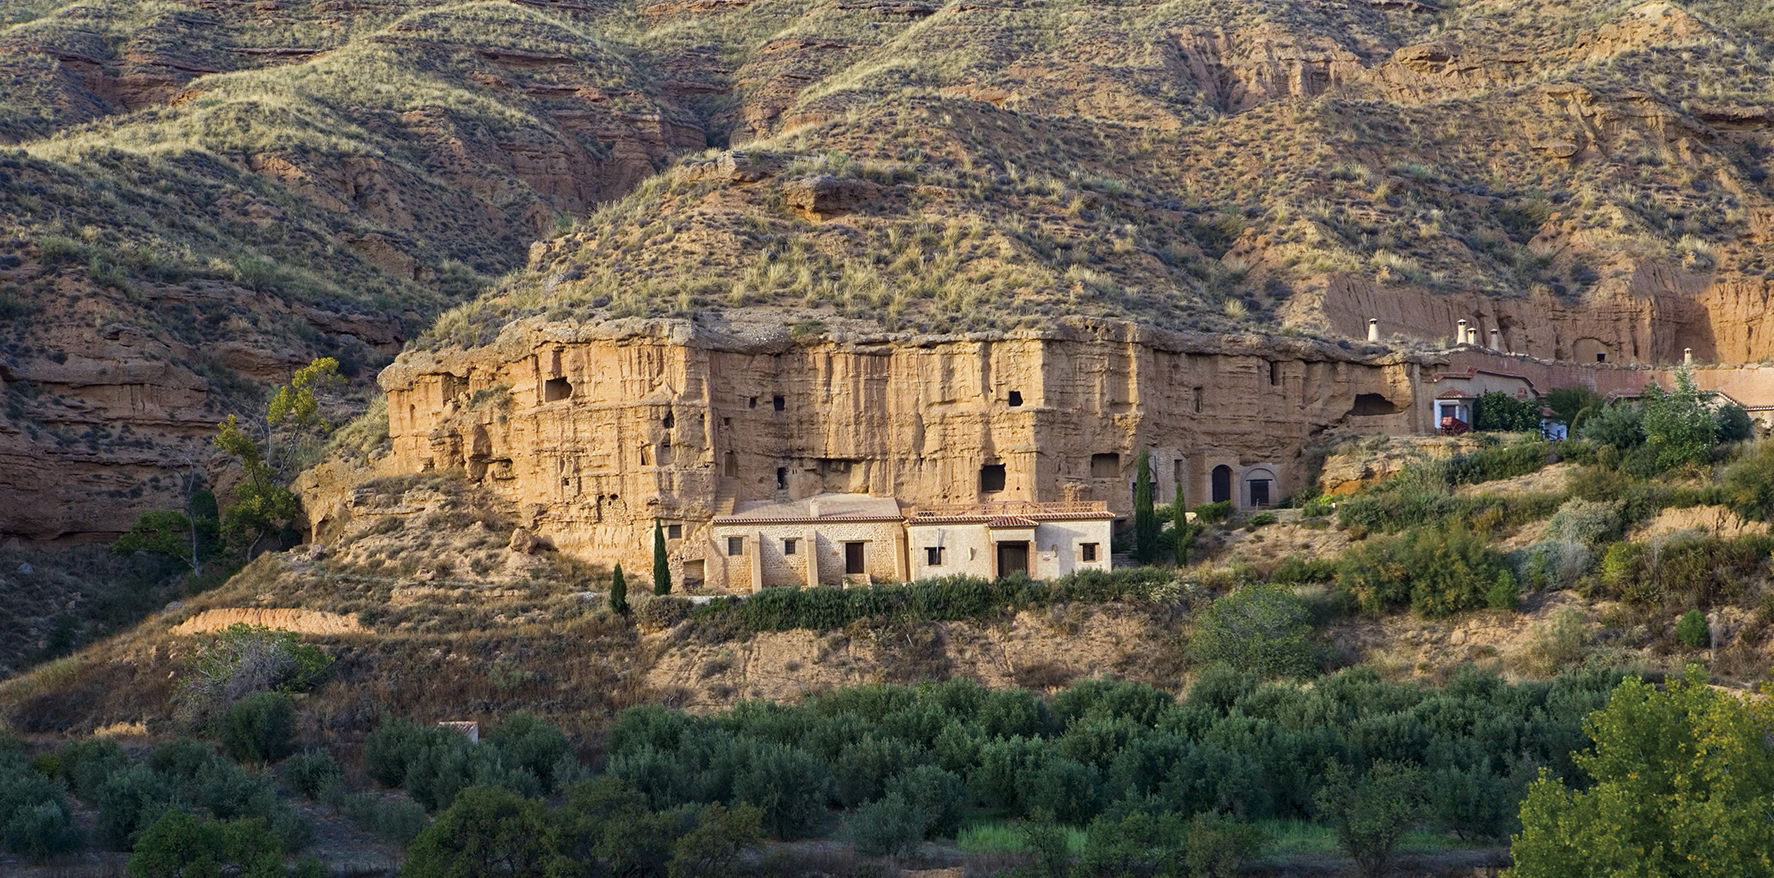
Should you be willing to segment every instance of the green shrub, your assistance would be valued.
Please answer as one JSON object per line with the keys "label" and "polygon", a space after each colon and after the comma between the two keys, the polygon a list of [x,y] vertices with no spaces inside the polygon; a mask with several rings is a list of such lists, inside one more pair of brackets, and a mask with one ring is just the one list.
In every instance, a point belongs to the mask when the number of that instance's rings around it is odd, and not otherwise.
{"label": "green shrub", "polygon": [[1249,517],[1246,521],[1246,530],[1252,530],[1269,525],[1275,524],[1278,520],[1277,516],[1271,512],[1259,512]]}
{"label": "green shrub", "polygon": [[1582,438],[1618,450],[1626,450],[1642,444],[1645,440],[1644,414],[1636,403],[1616,401],[1596,410],[1582,423],[1579,433]]}
{"label": "green shrub", "polygon": [[464,789],[430,826],[420,832],[407,849],[402,878],[477,878],[490,875],[541,875],[548,861],[548,824],[542,803],[500,787],[478,786]]}
{"label": "green shrub", "polygon": [[926,828],[921,815],[898,794],[890,794],[882,799],[862,805],[853,811],[848,822],[848,835],[859,852],[872,856],[909,854],[917,849],[925,838]]}
{"label": "green shrub", "polygon": [[1480,431],[1521,432],[1538,430],[1540,419],[1540,403],[1538,399],[1519,399],[1499,391],[1487,391],[1474,400],[1473,429]]}
{"label": "green shrub", "polygon": [[414,839],[429,823],[425,809],[414,801],[404,798],[386,798],[370,793],[356,793],[341,796],[338,806],[341,812],[358,827],[390,843],[404,847]]}
{"label": "green shrub", "polygon": [[1214,524],[1221,523],[1229,519],[1233,511],[1233,504],[1229,501],[1219,501],[1198,506],[1193,510],[1197,517],[1197,521],[1206,524]]}
{"label": "green shrub", "polygon": [[687,599],[669,596],[655,596],[637,604],[632,604],[636,621],[645,628],[657,630],[667,629],[692,616],[693,604]]}
{"label": "green shrub", "polygon": [[1086,875],[1170,875],[1183,873],[1190,827],[1187,818],[1171,812],[1152,814],[1139,810],[1122,815],[1097,817],[1086,829],[1084,844],[1076,868]]}
{"label": "green shrub", "polygon": [[1338,567],[1337,585],[1352,596],[1364,611],[1377,613],[1397,610],[1407,604],[1420,615],[1436,618],[1484,605],[1485,596],[1504,568],[1501,555],[1484,540],[1465,531],[1422,528],[1397,537],[1369,539],[1346,552]]}
{"label": "green shrub", "polygon": [[734,800],[756,806],[761,812],[764,828],[775,838],[787,840],[814,834],[825,821],[825,802],[832,788],[831,769],[801,750],[781,744],[763,743],[758,745],[734,771],[732,789]]}
{"label": "green shrub", "polygon": [[1757,521],[1774,521],[1774,442],[1765,442],[1751,452],[1745,454],[1726,468],[1721,479],[1723,491],[1723,502],[1742,518]]}
{"label": "green shrub", "polygon": [[220,720],[220,739],[225,752],[236,760],[263,763],[276,762],[289,754],[294,726],[294,705],[291,696],[282,692],[257,692],[243,698],[228,708]]}
{"label": "green shrub", "polygon": [[1298,556],[1289,556],[1278,565],[1270,578],[1271,582],[1278,584],[1297,585],[1335,581],[1337,565],[1335,558],[1302,558]]}
{"label": "green shrub", "polygon": [[20,751],[0,748],[0,849],[28,858],[40,859],[74,850],[80,846],[82,839],[59,783],[33,766]]}
{"label": "green shrub", "polygon": [[295,633],[237,623],[205,641],[181,681],[177,697],[183,710],[195,721],[202,722],[251,693],[264,691],[305,692],[317,685],[325,676],[332,659],[316,645],[303,643]]}
{"label": "green shrub", "polygon": [[185,878],[189,876],[243,874],[254,877],[283,875],[284,844],[268,824],[260,819],[217,821],[203,819],[177,808],[167,811],[141,834],[127,865],[129,873],[137,878]]}
{"label": "green shrub", "polygon": [[886,799],[897,798],[907,809],[919,818],[923,838],[952,837],[959,828],[962,815],[969,802],[969,795],[965,781],[955,773],[933,765],[919,765],[911,768],[893,778],[886,786]]}
{"label": "green shrub", "polygon": [[279,778],[287,786],[299,794],[311,800],[318,800],[328,788],[343,783],[343,771],[331,754],[323,750],[308,750],[286,759],[279,768]]}
{"label": "green shrub", "polygon": [[1622,506],[1621,501],[1597,501],[1574,498],[1562,504],[1549,521],[1545,533],[1548,540],[1593,546],[1619,537],[1623,529]]}
{"label": "green shrub", "polygon": [[1698,649],[1710,646],[1710,629],[1704,613],[1692,608],[1681,616],[1675,628],[1677,640],[1689,647]]}
{"label": "green shrub", "polygon": [[1190,821],[1187,838],[1187,850],[1184,861],[1188,874],[1197,878],[1231,878],[1241,873],[1243,865],[1260,854],[1264,843],[1264,835],[1259,827],[1220,815],[1198,815]]}
{"label": "green shrub", "polygon": [[1333,763],[1325,773],[1326,781],[1314,800],[1336,831],[1340,844],[1365,876],[1380,876],[1386,874],[1399,841],[1421,816],[1425,805],[1424,777],[1420,769],[1409,765],[1381,761],[1373,764],[1363,776],[1355,777],[1342,765]]}
{"label": "green shrub", "polygon": [[1513,575],[1507,568],[1497,571],[1495,582],[1486,592],[1485,602],[1488,609],[1513,611],[1518,607],[1520,599],[1520,591]]}
{"label": "green shrub", "polygon": [[1322,649],[1313,636],[1310,611],[1291,589],[1277,585],[1249,585],[1214,601],[1202,616],[1190,645],[1191,655],[1202,664],[1223,663],[1269,677],[1307,677],[1319,665]]}

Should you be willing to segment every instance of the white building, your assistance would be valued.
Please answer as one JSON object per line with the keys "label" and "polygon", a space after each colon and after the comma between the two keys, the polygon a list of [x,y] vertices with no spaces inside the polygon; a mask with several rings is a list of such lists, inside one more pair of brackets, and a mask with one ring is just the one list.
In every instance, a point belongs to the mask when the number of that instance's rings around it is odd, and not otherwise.
{"label": "white building", "polygon": [[895,499],[853,494],[823,494],[797,501],[751,503],[713,519],[703,565],[708,586],[717,590],[742,593],[775,586],[805,586],[902,581],[952,575],[967,575],[991,579],[1020,572],[1044,580],[1082,569],[1109,569],[1112,516],[1105,503],[1096,501],[1049,503],[1015,501],[928,506],[904,514]]}

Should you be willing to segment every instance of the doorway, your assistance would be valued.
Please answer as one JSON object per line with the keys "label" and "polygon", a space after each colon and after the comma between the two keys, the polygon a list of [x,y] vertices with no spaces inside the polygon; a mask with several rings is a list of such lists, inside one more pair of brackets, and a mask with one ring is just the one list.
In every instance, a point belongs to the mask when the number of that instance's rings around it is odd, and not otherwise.
{"label": "doorway", "polygon": [[1001,578],[1019,573],[1027,575],[1029,571],[1029,543],[1025,541],[997,542],[997,576]]}
{"label": "doorway", "polygon": [[860,575],[866,573],[865,558],[865,542],[846,542],[844,546],[845,556],[845,575]]}
{"label": "doorway", "polygon": [[1211,502],[1216,503],[1227,502],[1232,499],[1232,471],[1230,467],[1225,465],[1218,465],[1211,472]]}

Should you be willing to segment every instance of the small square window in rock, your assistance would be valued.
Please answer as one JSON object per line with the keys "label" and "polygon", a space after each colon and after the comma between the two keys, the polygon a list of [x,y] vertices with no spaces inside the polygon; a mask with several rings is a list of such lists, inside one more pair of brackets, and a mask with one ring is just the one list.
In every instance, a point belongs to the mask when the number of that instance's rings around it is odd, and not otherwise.
{"label": "small square window in rock", "polygon": [[783,555],[795,555],[797,552],[797,546],[798,540],[794,538],[787,538],[783,540]]}
{"label": "small square window in rock", "polygon": [[774,411],[781,412],[786,410],[786,401],[783,395],[778,394],[772,397],[772,406]]}
{"label": "small square window in rock", "polygon": [[1092,562],[1097,561],[1099,545],[1098,543],[1080,543],[1080,560],[1084,562]]}
{"label": "small square window in rock", "polygon": [[788,471],[786,467],[778,467],[776,471],[776,486],[778,490],[783,490],[788,487],[787,482]]}
{"label": "small square window in rock", "polygon": [[754,396],[748,398],[748,407],[753,409],[757,408],[758,398]]}
{"label": "small square window in rock", "polygon": [[1114,478],[1120,476],[1120,469],[1119,454],[1114,452],[1096,453],[1091,456],[1090,469],[1092,478]]}
{"label": "small square window in rock", "polygon": [[1013,390],[1008,392],[1008,398],[1007,402],[1010,407],[1019,407],[1023,405],[1023,398],[1020,391]]}
{"label": "small square window in rock", "polygon": [[934,547],[926,547],[926,562],[927,566],[942,566],[943,562],[943,547],[936,546]]}
{"label": "small square window in rock", "polygon": [[544,384],[544,401],[549,402],[567,399],[571,397],[573,388],[569,380],[563,376],[546,380]]}
{"label": "small square window in rock", "polygon": [[1007,483],[1007,476],[1006,465],[1001,464],[988,464],[981,467],[980,474],[980,489],[982,493],[995,493],[1004,491]]}
{"label": "small square window in rock", "polygon": [[727,554],[730,556],[742,556],[744,553],[744,537],[727,537]]}
{"label": "small square window in rock", "polygon": [[665,527],[667,539],[682,539],[682,524],[670,524]]}

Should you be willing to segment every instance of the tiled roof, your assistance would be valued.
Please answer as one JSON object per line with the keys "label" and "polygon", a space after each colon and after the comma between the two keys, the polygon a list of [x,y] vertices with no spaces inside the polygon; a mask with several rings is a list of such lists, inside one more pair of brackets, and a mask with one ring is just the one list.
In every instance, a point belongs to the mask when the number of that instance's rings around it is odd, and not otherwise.
{"label": "tiled roof", "polygon": [[1027,501],[1003,501],[966,504],[930,504],[914,508],[907,517],[909,524],[954,523],[984,523],[991,527],[1031,527],[1045,520],[1085,520],[1110,519],[1114,517],[1103,501],[1065,501],[1046,503]]}
{"label": "tiled roof", "polygon": [[772,524],[847,521],[899,521],[904,517],[896,499],[858,494],[822,494],[804,499],[784,502],[754,501],[739,503],[735,513],[714,517],[713,524]]}

